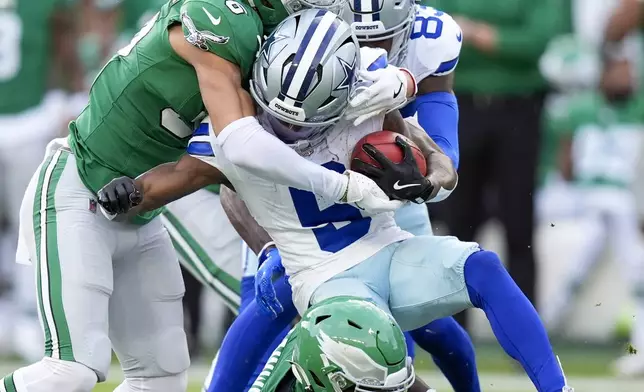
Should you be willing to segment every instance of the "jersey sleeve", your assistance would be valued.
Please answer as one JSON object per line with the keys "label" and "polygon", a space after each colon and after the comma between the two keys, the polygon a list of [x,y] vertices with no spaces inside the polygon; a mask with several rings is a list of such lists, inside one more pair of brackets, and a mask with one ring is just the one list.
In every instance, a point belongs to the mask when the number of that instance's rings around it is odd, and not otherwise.
{"label": "jersey sleeve", "polygon": [[198,0],[186,0],[181,7],[180,12],[181,23],[184,35],[188,42],[202,50],[210,52],[239,66],[243,76],[249,75],[256,53],[259,49],[263,29],[261,21],[255,12],[247,6],[234,0],[219,1],[215,2]]}
{"label": "jersey sleeve", "polygon": [[407,67],[419,82],[429,76],[441,76],[449,74],[454,71],[458,63],[463,38],[460,27],[449,14],[430,7],[417,6],[417,11],[410,38],[407,59]]}
{"label": "jersey sleeve", "polygon": [[220,158],[221,153],[218,150],[217,141],[211,126],[209,117],[206,117],[196,129],[193,133],[191,138],[188,143],[186,151],[189,155],[202,161],[214,167],[223,172],[222,167],[223,163]]}

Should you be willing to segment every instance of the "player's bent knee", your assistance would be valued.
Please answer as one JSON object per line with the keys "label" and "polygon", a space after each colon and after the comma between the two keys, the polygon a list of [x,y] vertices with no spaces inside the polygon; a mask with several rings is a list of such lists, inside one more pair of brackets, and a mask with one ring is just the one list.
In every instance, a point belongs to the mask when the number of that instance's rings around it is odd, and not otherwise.
{"label": "player's bent knee", "polygon": [[190,365],[190,360],[186,335],[182,327],[177,326],[158,333],[155,339],[150,339],[151,346],[145,351],[154,354],[136,358],[138,364],[131,369],[124,369],[124,374],[128,379],[145,378],[161,378],[170,377],[184,373]]}
{"label": "player's bent knee", "polygon": [[159,335],[157,342],[157,352],[156,361],[160,369],[168,375],[175,375],[180,374],[186,371],[190,365],[190,358],[189,354],[186,334],[183,328],[178,327],[170,329],[164,333]]}
{"label": "player's bent knee", "polygon": [[465,267],[466,271],[475,271],[474,275],[471,273],[468,275],[479,277],[485,276],[485,274],[507,273],[498,255],[492,251],[481,250],[470,255],[466,261]]}
{"label": "player's bent knee", "polygon": [[494,252],[481,250],[469,256],[465,263],[464,274],[470,300],[475,307],[481,307],[482,303],[482,296],[488,295],[505,289],[506,285],[501,283],[512,282],[512,279],[503,265],[498,255]]}

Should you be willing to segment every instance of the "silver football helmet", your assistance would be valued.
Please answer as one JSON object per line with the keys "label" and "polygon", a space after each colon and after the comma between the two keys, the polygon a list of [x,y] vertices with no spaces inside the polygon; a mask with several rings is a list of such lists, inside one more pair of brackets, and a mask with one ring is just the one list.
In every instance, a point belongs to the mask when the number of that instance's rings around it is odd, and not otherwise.
{"label": "silver football helmet", "polygon": [[283,141],[290,142],[305,139],[309,139],[327,129],[341,118],[347,107],[350,96],[353,92],[356,73],[360,63],[359,53],[359,45],[348,24],[335,14],[326,10],[318,9],[309,9],[290,16],[277,26],[273,33],[267,38],[259,52],[253,67],[253,77],[250,83],[251,94],[264,113],[259,116],[262,123],[269,126]]}
{"label": "silver football helmet", "polygon": [[337,14],[339,14],[342,9],[346,4],[348,0],[282,0],[282,4],[289,14],[301,11],[305,9],[314,8],[325,9]]}
{"label": "silver football helmet", "polygon": [[351,23],[352,28],[360,43],[392,39],[392,46],[388,53],[389,64],[400,66],[406,58],[408,45],[416,11],[415,0],[350,0],[344,6],[340,14],[343,19]]}

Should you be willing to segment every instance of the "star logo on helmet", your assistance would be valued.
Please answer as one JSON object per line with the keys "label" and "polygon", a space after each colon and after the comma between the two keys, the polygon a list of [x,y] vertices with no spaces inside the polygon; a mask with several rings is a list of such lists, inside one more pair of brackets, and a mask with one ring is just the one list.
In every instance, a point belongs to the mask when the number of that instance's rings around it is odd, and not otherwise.
{"label": "star logo on helmet", "polygon": [[282,34],[278,33],[272,34],[266,40],[262,49],[262,54],[266,61],[270,61],[269,58],[269,54],[273,45],[278,42],[285,39],[290,38],[287,36]]}
{"label": "star logo on helmet", "polygon": [[355,76],[355,57],[351,65],[341,58],[337,57],[342,67],[344,73],[344,77],[340,83],[335,89],[335,91],[345,89],[349,90],[354,82]]}

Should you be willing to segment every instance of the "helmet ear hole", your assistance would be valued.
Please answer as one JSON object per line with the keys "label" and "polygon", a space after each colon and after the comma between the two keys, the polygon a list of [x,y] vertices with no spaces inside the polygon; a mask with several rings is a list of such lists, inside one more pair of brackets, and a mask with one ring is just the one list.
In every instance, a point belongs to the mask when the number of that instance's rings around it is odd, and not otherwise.
{"label": "helmet ear hole", "polygon": [[260,1],[264,7],[269,8],[269,9],[274,10],[274,9],[273,5],[266,0],[260,0]]}
{"label": "helmet ear hole", "polygon": [[311,371],[310,373],[311,373],[312,378],[317,385],[322,388],[325,388],[325,386],[315,372]]}
{"label": "helmet ear hole", "polygon": [[319,324],[321,322],[331,317],[331,315],[321,315],[323,316],[318,316],[315,321],[315,325]]}
{"label": "helmet ear hole", "polygon": [[350,319],[347,320],[347,321],[349,325],[357,329],[363,329],[360,325]]}

